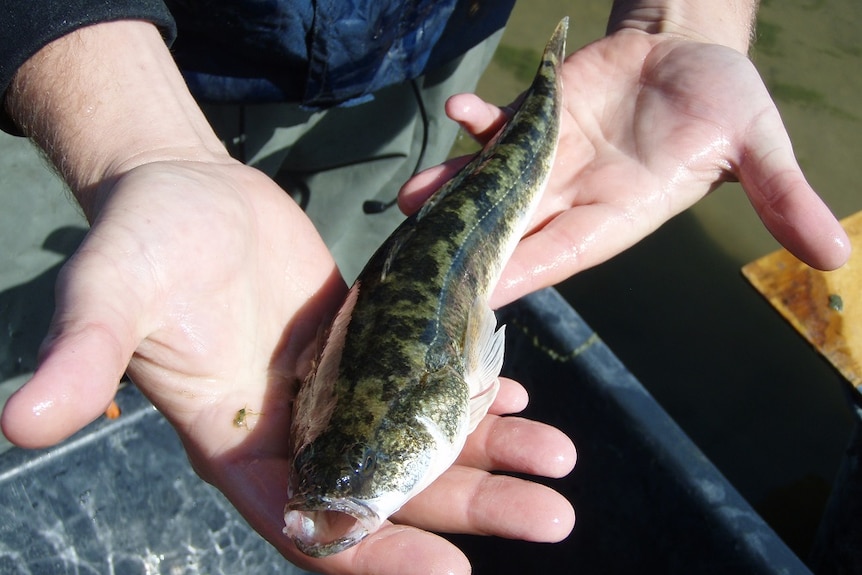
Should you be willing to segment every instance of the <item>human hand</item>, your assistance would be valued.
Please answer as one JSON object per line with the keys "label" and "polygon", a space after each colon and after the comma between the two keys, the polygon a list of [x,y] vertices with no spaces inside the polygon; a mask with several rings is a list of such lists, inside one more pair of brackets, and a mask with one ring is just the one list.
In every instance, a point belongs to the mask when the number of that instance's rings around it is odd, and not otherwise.
{"label": "human hand", "polygon": [[[563,66],[564,106],[559,152],[546,193],[528,233],[512,256],[492,301],[497,306],[604,261],[626,249],[727,180],[738,179],[766,227],[788,249],[811,266],[833,270],[845,262],[851,249],[845,232],[806,181],[796,161],[777,110],[753,65],[742,53],[720,45],[688,40],[679,35],[651,34],[625,28],[570,55]],[[483,143],[507,120],[503,111],[470,95],[458,95],[447,102],[447,113]],[[463,163],[459,160],[418,175],[404,186],[399,198],[400,207],[409,214]]]}
{"label": "human hand", "polygon": [[312,570],[335,573],[467,572],[469,568],[461,552],[444,540],[420,529],[488,533],[545,541],[566,537],[574,521],[570,505],[557,493],[528,481],[488,474],[492,468],[553,476],[566,475],[575,461],[571,440],[549,426],[499,415],[520,410],[526,402],[525,391],[513,382],[505,382],[494,408],[471,437],[456,465],[406,507],[385,527],[354,548],[320,562],[300,554],[282,531],[289,465],[288,440],[293,394],[308,370],[321,328],[340,304],[347,290],[326,248],[305,215],[281,189],[257,171],[226,160],[215,164],[161,161],[135,167],[100,192],[90,233],[58,278],[56,312],[33,379],[8,401],[2,420],[3,430],[14,443],[31,448],[50,445],[73,433],[104,411],[124,371],[174,425],[198,474],[221,490],[256,529],[289,559]]}
{"label": "human hand", "polygon": [[[548,426],[493,415],[517,410],[525,401],[523,390],[509,381],[491,412],[470,439],[457,464],[395,516],[400,526],[389,524],[352,549],[318,562],[300,554],[281,530],[287,493],[288,442],[293,393],[308,371],[320,329],[340,306],[347,290],[328,251],[303,212],[271,179],[230,159],[197,106],[155,26],[142,21],[116,21],[84,27],[45,46],[19,69],[4,101],[11,117],[47,153],[93,224],[90,233],[58,277],[55,314],[34,377],[8,401],[0,422],[9,439],[27,448],[53,444],[84,426],[106,408],[124,370],[174,425],[198,474],[221,490],[254,527],[287,557],[313,570],[336,573],[466,572],[464,555],[443,540],[419,529],[494,533],[548,542],[566,536],[574,518],[569,504],[553,491],[526,481],[488,475],[486,469],[505,469],[555,476],[567,473],[575,461],[571,440]],[[527,509],[499,503],[504,497],[518,498]]]}

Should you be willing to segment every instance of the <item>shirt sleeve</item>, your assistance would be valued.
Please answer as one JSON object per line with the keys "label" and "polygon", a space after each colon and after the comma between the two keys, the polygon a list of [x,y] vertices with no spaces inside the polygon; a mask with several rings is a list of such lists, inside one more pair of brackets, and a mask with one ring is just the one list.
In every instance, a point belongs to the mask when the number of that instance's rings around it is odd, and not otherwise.
{"label": "shirt sleeve", "polygon": [[5,111],[5,95],[15,73],[22,64],[40,49],[52,41],[82,27],[102,22],[133,19],[149,21],[159,27],[168,44],[172,43],[176,34],[176,27],[170,12],[162,0],[38,0],[34,1],[0,0],[0,62],[0,105],[0,129],[9,133],[20,134]]}

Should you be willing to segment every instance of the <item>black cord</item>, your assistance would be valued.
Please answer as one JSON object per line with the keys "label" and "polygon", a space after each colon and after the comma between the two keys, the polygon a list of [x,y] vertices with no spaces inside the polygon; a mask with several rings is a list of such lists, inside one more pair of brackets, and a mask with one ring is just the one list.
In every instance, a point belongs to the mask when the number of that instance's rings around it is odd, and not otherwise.
{"label": "black cord", "polygon": [[[412,172],[411,177],[417,174],[423,162],[425,154],[427,149],[429,133],[429,122],[422,95],[417,83],[416,79],[411,79],[410,83],[419,111],[422,122],[422,142],[416,163]],[[363,211],[367,214],[378,214],[384,212],[397,203],[397,194],[396,197],[387,202],[376,200],[368,200],[363,203]]]}
{"label": "black cord", "polygon": [[384,212],[394,205],[397,201],[397,197],[387,202],[376,200],[367,200],[363,202],[363,212],[370,215],[373,214],[378,214]]}

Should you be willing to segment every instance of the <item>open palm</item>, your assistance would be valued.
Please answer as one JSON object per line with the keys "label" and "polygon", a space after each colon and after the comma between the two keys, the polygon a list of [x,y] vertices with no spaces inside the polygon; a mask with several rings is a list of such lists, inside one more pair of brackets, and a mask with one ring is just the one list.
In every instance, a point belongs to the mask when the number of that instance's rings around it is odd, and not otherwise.
{"label": "open palm", "polygon": [[[547,191],[533,223],[532,233],[522,240],[508,266],[493,300],[499,305],[602,262],[639,241],[671,217],[694,204],[724,180],[738,178],[766,227],[781,243],[810,265],[828,270],[840,266],[849,254],[849,241],[832,214],[806,182],[794,158],[791,145],[776,108],[752,63],[739,52],[722,46],[689,41],[676,37],[623,30],[585,47],[569,57],[563,67],[564,103],[560,147]],[[506,120],[503,111],[468,94],[451,98],[446,111],[482,142]],[[400,197],[402,209],[409,212],[458,165],[454,163],[419,176],[405,186]]]}
{"label": "open palm", "polygon": [[[257,171],[227,160],[223,163],[161,162],[138,166],[104,189],[89,235],[61,272],[57,288],[57,310],[35,376],[8,403],[3,415],[3,430],[17,444],[32,447],[51,445],[79,429],[106,409],[124,370],[174,425],[197,472],[223,492],[254,527],[290,559],[314,571],[342,573],[468,572],[469,566],[462,554],[445,540],[415,527],[445,531],[491,533],[536,540],[557,540],[568,534],[574,518],[570,505],[557,493],[531,482],[489,474],[490,469],[504,469],[555,476],[566,474],[575,462],[571,441],[552,427],[498,415],[523,409],[526,393],[515,382],[505,382],[499,400],[469,442],[457,464],[398,514],[399,527],[390,523],[356,547],[320,562],[301,555],[282,532],[289,463],[289,431],[293,394],[308,371],[321,333],[345,296],[346,286],[313,226],[288,195]],[[498,503],[510,499],[524,500],[530,512]]]}

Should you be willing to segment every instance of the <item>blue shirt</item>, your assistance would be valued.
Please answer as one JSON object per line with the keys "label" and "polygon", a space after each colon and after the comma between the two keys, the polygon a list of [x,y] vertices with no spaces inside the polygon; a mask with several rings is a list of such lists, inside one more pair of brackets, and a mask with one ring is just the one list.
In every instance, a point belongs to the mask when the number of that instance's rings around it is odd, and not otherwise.
{"label": "blue shirt", "polygon": [[504,26],[515,0],[208,0],[168,0],[167,4],[176,22],[177,37],[172,49],[192,91],[199,99],[209,102],[299,102],[310,109],[359,103],[381,88],[416,77],[459,56]]}

